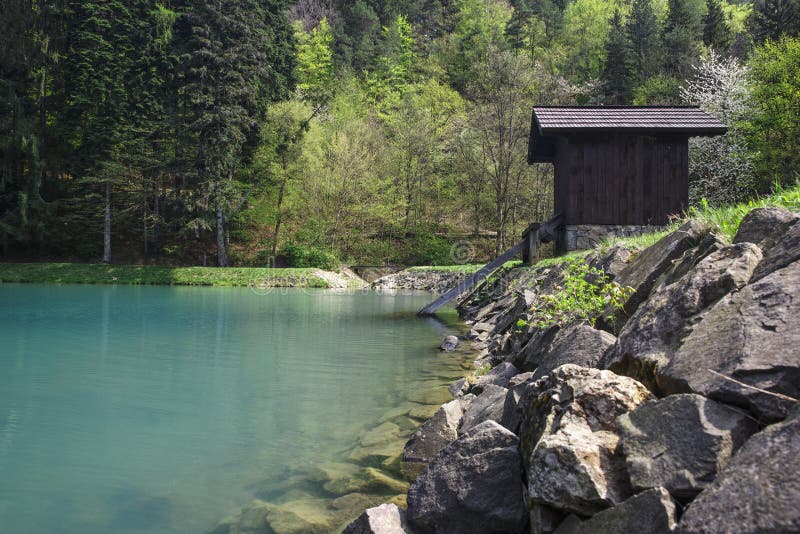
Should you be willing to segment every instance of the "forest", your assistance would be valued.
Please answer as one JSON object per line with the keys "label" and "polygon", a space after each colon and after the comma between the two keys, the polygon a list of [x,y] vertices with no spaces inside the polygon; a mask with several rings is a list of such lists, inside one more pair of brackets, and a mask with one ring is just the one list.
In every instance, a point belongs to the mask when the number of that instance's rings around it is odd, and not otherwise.
{"label": "forest", "polygon": [[[3,261],[54,260],[140,264],[332,267],[338,264],[433,264],[472,260],[507,246],[530,223],[552,216],[552,165],[525,163],[532,105],[577,104],[698,105],[730,126],[727,135],[690,142],[691,201],[718,204],[742,200],[800,180],[800,0],[417,0],[380,2],[375,0],[3,0],[0,21],[0,257]],[[454,257],[453,244],[465,238],[472,244],[467,257]]]}

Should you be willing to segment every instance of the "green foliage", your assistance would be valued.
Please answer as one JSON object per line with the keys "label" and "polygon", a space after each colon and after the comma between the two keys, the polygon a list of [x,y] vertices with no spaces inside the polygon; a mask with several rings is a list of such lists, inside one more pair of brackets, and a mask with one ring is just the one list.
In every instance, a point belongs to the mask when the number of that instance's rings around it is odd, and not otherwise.
{"label": "green foliage", "polygon": [[672,76],[661,75],[657,75],[650,78],[634,89],[633,105],[677,105],[681,103],[680,92],[680,79]]}
{"label": "green foliage", "polygon": [[609,319],[613,319],[613,313],[622,308],[627,300],[634,293],[631,287],[622,287],[618,283],[610,281],[609,277],[601,270],[592,267],[583,259],[568,260],[562,269],[563,280],[553,293],[541,295],[532,307],[530,323],[539,328],[545,328],[555,325],[563,326],[575,322],[586,322],[593,326],[595,322],[603,313],[607,313]]}
{"label": "green foliage", "polygon": [[800,37],[784,37],[777,41],[768,41],[756,49],[751,65],[752,96],[755,112],[748,126],[748,141],[755,155],[755,162],[760,181],[760,190],[764,190],[767,185],[776,181],[785,184],[794,183],[800,175],[800,152],[797,147],[800,133]]}
{"label": "green foliage", "polygon": [[290,267],[299,268],[317,268],[327,270],[338,270],[339,266],[339,262],[333,253],[317,247],[290,242],[285,244],[279,253],[285,257],[287,262]]}
{"label": "green foliage", "polygon": [[704,201],[689,210],[688,216],[700,220],[716,230],[720,235],[730,242],[734,237],[744,216],[753,209],[765,207],[782,207],[793,211],[800,212],[800,183],[790,186],[784,186],[777,182],[774,187],[774,192],[769,195],[733,205],[719,206],[713,206]]}
{"label": "green foliage", "polygon": [[297,45],[295,75],[297,82],[297,87],[301,92],[303,99],[317,105],[324,105],[332,98],[334,90],[334,73],[333,52],[334,36],[326,18],[323,18],[317,26],[308,33],[304,31],[301,26],[296,28],[296,35]]}

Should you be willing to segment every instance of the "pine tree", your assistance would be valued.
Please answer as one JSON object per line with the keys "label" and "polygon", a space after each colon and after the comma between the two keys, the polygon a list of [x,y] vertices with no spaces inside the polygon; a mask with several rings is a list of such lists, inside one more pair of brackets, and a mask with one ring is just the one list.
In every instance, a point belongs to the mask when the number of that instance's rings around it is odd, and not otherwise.
{"label": "pine tree", "polygon": [[726,52],[732,43],[732,35],[721,6],[720,0],[706,0],[707,8],[707,14],[704,21],[703,40],[705,45],[721,53]]}
{"label": "pine tree", "polygon": [[753,11],[748,21],[748,26],[752,35],[757,42],[763,42],[769,39],[775,41],[785,34],[791,36],[800,34],[800,0],[762,0],[754,3]]}
{"label": "pine tree", "polygon": [[616,10],[610,22],[611,27],[606,45],[606,62],[603,74],[603,87],[609,104],[621,105],[630,103],[632,90],[631,71],[630,44],[623,26],[619,10]]}
{"label": "pine tree", "polygon": [[687,76],[692,63],[699,53],[696,36],[697,31],[693,15],[688,4],[687,0],[668,0],[668,12],[664,28],[663,39],[665,51],[665,66],[667,74],[683,78]]}
{"label": "pine tree", "polygon": [[658,73],[661,63],[661,43],[659,37],[659,25],[652,4],[652,0],[633,0],[630,14],[626,22],[625,29],[631,48],[631,71],[640,84]]}
{"label": "pine tree", "polygon": [[284,56],[288,51],[286,45],[275,38],[285,32],[277,24],[289,26],[280,13],[287,6],[276,0],[196,0],[197,4],[189,17],[192,37],[189,48],[189,84],[187,88],[194,110],[191,126],[197,137],[197,154],[198,174],[203,184],[216,229],[217,265],[228,265],[226,220],[242,201],[240,184],[234,180],[236,171],[242,165],[246,147],[255,143],[259,118],[269,100],[284,95],[291,83],[290,73],[285,70],[292,62]]}

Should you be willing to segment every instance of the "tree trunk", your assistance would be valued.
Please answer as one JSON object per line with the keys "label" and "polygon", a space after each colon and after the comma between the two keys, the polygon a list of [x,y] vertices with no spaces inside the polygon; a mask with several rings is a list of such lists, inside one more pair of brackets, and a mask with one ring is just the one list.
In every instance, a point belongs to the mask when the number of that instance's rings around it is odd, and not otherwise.
{"label": "tree trunk", "polygon": [[218,183],[215,196],[217,233],[217,252],[218,260],[217,262],[219,267],[226,267],[228,264],[228,260],[226,251],[225,236],[224,219],[221,188]]}
{"label": "tree trunk", "polygon": [[275,230],[272,239],[272,253],[273,259],[278,252],[278,239],[281,229],[281,223],[283,220],[282,214],[283,204],[283,196],[286,191],[286,182],[289,180],[286,176],[286,171],[287,165],[286,160],[286,156],[282,156],[281,158],[283,165],[283,178],[280,189],[278,189],[278,204],[275,210]]}
{"label": "tree trunk", "polygon": [[109,179],[106,179],[105,203],[104,226],[104,244],[102,261],[105,263],[111,263],[111,184]]}

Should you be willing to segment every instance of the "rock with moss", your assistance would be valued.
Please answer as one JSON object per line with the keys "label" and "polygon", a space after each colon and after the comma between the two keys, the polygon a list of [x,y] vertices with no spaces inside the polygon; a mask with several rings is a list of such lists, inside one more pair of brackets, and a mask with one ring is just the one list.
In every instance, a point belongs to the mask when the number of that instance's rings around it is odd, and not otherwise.
{"label": "rock with moss", "polygon": [[652,397],[649,391],[637,381],[611,372],[565,364],[536,382],[528,385],[520,430],[521,448],[526,475],[528,497],[531,502],[544,504],[557,509],[586,516],[622,502],[631,495],[631,491],[616,425],[616,417],[634,409]]}
{"label": "rock with moss", "polygon": [[523,487],[521,477],[521,465],[517,437],[494,421],[486,421],[473,428],[440,452],[426,470],[414,482],[408,492],[408,519],[414,531],[448,534],[468,532],[497,533],[520,533],[524,531],[527,521],[527,514],[523,499]]}
{"label": "rock with moss", "polygon": [[652,402],[646,403],[627,414],[621,415],[616,422],[622,439],[622,447],[633,490],[637,492],[656,487],[664,487],[673,495],[684,502],[692,499],[715,479],[719,470],[727,464],[733,454],[757,429],[757,424],[745,413],[697,395],[674,395]]}
{"label": "rock with moss", "polygon": [[403,450],[402,458],[404,462],[426,464],[432,460],[442,449],[458,437],[458,428],[464,413],[464,404],[468,406],[469,402],[464,402],[459,398],[443,405],[436,413],[417,430],[406,444]]}
{"label": "rock with moss", "polygon": [[676,531],[681,534],[704,534],[712,529],[716,532],[757,533],[779,533],[800,532],[800,437],[800,411],[795,410],[792,417],[781,423],[770,426],[750,438],[722,471],[714,482],[693,501],[683,515]]}

